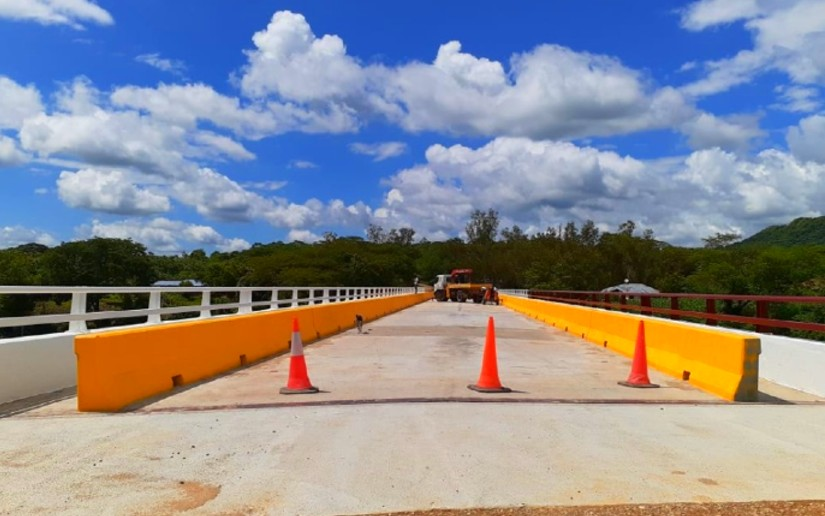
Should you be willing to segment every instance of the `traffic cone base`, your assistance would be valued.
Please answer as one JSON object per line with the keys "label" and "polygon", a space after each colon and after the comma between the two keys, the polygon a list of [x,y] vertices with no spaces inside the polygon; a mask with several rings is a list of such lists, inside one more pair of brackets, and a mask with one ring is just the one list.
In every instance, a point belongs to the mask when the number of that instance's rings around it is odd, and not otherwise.
{"label": "traffic cone base", "polygon": [[302,389],[291,389],[287,387],[283,387],[279,390],[280,394],[308,394],[321,392],[318,388],[313,386],[308,387],[310,388]]}
{"label": "traffic cone base", "polygon": [[632,383],[628,381],[621,381],[616,383],[620,385],[633,388],[659,388],[661,385],[650,383]]}
{"label": "traffic cone base", "polygon": [[651,383],[648,376],[648,371],[646,353],[646,342],[645,335],[644,322],[642,319],[639,323],[631,371],[627,380],[618,382],[619,385],[634,388],[657,388],[661,386]]}
{"label": "traffic cone base", "polygon": [[492,388],[482,387],[472,384],[467,386],[467,388],[477,392],[484,393],[507,393],[512,392],[512,389],[503,386],[496,388]]}

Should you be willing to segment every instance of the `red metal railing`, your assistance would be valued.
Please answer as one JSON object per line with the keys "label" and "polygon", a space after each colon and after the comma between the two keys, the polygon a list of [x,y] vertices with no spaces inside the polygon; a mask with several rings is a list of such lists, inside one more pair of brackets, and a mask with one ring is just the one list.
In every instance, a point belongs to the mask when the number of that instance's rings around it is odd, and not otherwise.
{"label": "red metal railing", "polygon": [[789,312],[799,316],[801,306],[822,305],[821,314],[807,314],[817,320],[825,320],[825,297],[801,296],[767,296],[666,293],[639,293],[530,290],[528,294],[529,298],[615,310],[639,312],[643,315],[667,317],[674,320],[688,319],[714,326],[721,322],[762,333],[770,333],[775,329],[815,332],[820,339],[825,337],[825,324],[821,322],[781,318],[782,312]]}

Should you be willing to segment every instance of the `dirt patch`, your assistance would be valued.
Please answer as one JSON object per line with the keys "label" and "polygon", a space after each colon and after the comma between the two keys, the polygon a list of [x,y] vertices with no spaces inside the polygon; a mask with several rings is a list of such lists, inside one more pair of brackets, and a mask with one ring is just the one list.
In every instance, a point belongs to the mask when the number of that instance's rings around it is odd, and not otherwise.
{"label": "dirt patch", "polygon": [[171,501],[164,505],[163,510],[173,513],[177,513],[195,509],[204,505],[217,497],[220,492],[220,486],[216,486],[197,482],[179,482],[176,487],[178,488],[179,498]]}
{"label": "dirt patch", "polygon": [[700,503],[644,504],[622,505],[551,507],[483,508],[447,510],[440,509],[420,511],[374,514],[370,516],[717,516],[721,515],[776,516],[819,516],[825,514],[825,501],[776,501],[729,503]]}
{"label": "dirt patch", "polygon": [[39,460],[36,454],[30,450],[26,449],[21,450],[12,450],[14,451],[0,453],[0,466],[11,468],[26,468],[35,466]]}

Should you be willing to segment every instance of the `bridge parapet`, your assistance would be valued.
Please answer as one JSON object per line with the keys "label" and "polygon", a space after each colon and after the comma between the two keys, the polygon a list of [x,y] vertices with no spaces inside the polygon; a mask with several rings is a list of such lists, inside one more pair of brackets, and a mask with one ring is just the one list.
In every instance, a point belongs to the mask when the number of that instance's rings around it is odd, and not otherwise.
{"label": "bridge parapet", "polygon": [[[165,328],[194,322],[218,321],[240,315],[282,312],[287,309],[344,305],[364,300],[389,299],[414,293],[414,288],[392,287],[106,287],[0,286],[0,296],[61,300],[62,313],[57,313],[0,318],[0,330],[13,331],[23,336],[0,339],[0,404],[71,388],[77,385],[77,370],[74,345],[78,335],[95,335],[127,329]],[[133,304],[142,302],[143,306],[135,309],[113,310],[100,300],[108,297],[129,296]],[[93,326],[114,322],[120,325],[97,328]],[[187,297],[191,298],[186,305],[177,304]],[[99,310],[89,310],[93,303]],[[34,328],[39,334],[31,334]]]}
{"label": "bridge parapet", "polygon": [[[757,401],[758,390],[760,341],[757,337],[726,332],[711,328],[646,317],[645,322],[648,361],[655,368],[674,377],[686,380],[702,389],[732,401]],[[640,317],[622,313],[546,301],[502,295],[502,301],[504,305],[603,347],[611,349],[629,357],[633,356]]]}
{"label": "bridge parapet", "polygon": [[320,304],[206,320],[200,320],[171,325],[158,325],[81,335],[75,338],[78,378],[78,411],[115,412],[143,399],[169,391],[175,387],[190,384],[289,350],[293,318],[298,318],[302,340],[308,343],[356,326],[356,313],[365,321],[370,321],[429,299],[430,293],[400,295],[329,304]]}

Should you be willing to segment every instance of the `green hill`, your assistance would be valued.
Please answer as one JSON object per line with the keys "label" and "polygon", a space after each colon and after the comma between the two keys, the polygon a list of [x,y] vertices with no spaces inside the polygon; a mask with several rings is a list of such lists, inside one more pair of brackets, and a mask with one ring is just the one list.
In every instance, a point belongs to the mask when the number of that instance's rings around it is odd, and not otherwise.
{"label": "green hill", "polygon": [[813,218],[798,218],[786,225],[771,226],[740,242],[739,245],[758,245],[787,247],[805,245],[825,245],[825,216]]}

